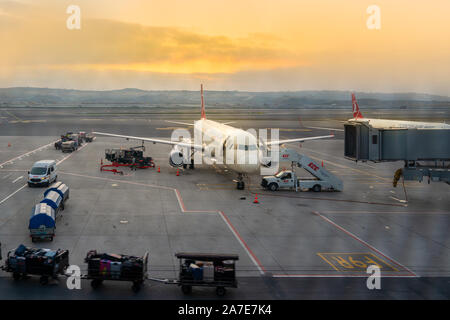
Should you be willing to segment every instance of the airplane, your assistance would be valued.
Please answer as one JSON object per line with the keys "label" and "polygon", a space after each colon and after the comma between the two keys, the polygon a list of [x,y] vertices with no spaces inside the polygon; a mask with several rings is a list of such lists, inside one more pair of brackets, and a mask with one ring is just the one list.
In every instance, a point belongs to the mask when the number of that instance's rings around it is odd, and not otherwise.
{"label": "airplane", "polygon": [[371,125],[375,127],[392,128],[402,128],[406,129],[410,128],[423,129],[425,128],[430,129],[450,129],[450,125],[443,123],[424,122],[414,121],[390,120],[384,119],[364,118],[359,108],[359,106],[354,93],[352,93],[352,102],[353,118],[349,119],[348,122],[355,122],[366,123]]}
{"label": "airplane", "polygon": [[[169,164],[173,167],[187,167],[194,168],[194,154],[200,152],[201,160],[210,165],[225,166],[238,174],[236,185],[238,190],[242,190],[246,187],[243,179],[245,175],[256,173],[262,166],[269,167],[273,164],[270,157],[265,156],[270,151],[270,147],[275,145],[279,146],[287,143],[308,141],[318,139],[333,138],[334,134],[330,135],[280,140],[263,141],[250,132],[230,126],[229,123],[220,123],[206,118],[203,94],[203,85],[201,85],[201,118],[192,124],[188,123],[173,121],[166,121],[173,123],[193,126],[194,130],[194,141],[189,138],[182,138],[177,141],[154,138],[130,136],[100,132],[93,132],[94,134],[113,137],[144,141],[169,145],[173,146],[169,158]],[[230,159],[233,161],[218,161],[221,155],[225,159]],[[196,135],[201,138],[199,143],[197,142]],[[215,154],[218,149],[222,155]],[[248,161],[253,155],[253,161]]]}

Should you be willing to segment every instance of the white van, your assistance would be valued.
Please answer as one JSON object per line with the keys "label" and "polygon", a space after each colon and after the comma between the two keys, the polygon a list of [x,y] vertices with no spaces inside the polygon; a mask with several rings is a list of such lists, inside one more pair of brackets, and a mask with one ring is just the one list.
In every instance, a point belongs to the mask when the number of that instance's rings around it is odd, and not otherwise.
{"label": "white van", "polygon": [[57,181],[57,177],[56,160],[41,160],[36,162],[35,162],[30,171],[28,171],[28,185],[31,187],[37,185],[43,185],[48,186],[52,183]]}

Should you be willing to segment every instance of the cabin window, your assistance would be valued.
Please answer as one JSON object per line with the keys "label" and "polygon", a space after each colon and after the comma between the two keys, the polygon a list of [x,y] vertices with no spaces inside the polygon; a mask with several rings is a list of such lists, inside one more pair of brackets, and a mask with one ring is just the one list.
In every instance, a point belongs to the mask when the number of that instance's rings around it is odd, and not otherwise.
{"label": "cabin window", "polygon": [[248,150],[252,151],[257,150],[257,149],[256,145],[239,145],[239,148],[237,149],[241,150],[250,151]]}

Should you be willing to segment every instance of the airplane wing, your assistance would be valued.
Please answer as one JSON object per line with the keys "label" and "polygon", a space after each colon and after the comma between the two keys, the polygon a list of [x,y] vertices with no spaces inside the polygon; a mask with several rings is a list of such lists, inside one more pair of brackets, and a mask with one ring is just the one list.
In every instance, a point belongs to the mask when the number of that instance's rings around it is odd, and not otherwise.
{"label": "airplane wing", "polygon": [[287,143],[298,142],[302,142],[312,140],[323,139],[328,138],[332,138],[335,136],[333,135],[329,135],[325,136],[318,136],[312,137],[298,138],[282,140],[268,141],[266,143],[267,146],[276,145],[278,144],[279,145]]}
{"label": "airplane wing", "polygon": [[[189,123],[178,121],[164,120],[169,123],[184,125],[189,126],[194,126],[194,124],[193,123]],[[236,122],[234,121],[230,121],[228,122],[220,123],[226,125],[231,124]]]}
{"label": "airplane wing", "polygon": [[163,144],[170,145],[175,145],[183,147],[189,147],[189,148],[193,147],[194,149],[201,150],[203,149],[203,146],[183,141],[179,141],[179,142],[175,141],[165,140],[153,138],[140,137],[132,136],[121,135],[108,133],[96,132],[91,132],[94,134],[113,137],[119,138],[123,138],[135,140],[146,141]]}
{"label": "airplane wing", "polygon": [[[334,131],[338,131],[342,132],[345,130],[343,129],[332,128],[322,127],[306,127],[304,128],[316,129],[325,130]],[[345,123],[347,122],[342,122]]]}
{"label": "airplane wing", "polygon": [[171,123],[184,125],[189,126],[194,126],[194,124],[192,123],[188,123],[175,121],[165,120],[166,122]]}

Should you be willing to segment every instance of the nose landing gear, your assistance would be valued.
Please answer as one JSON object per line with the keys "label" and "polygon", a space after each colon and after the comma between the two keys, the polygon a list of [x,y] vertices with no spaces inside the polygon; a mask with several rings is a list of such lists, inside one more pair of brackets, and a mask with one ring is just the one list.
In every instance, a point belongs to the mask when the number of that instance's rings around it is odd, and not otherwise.
{"label": "nose landing gear", "polygon": [[245,188],[245,182],[243,180],[243,174],[241,173],[239,173],[238,176],[236,183],[236,188],[239,190],[244,190]]}

